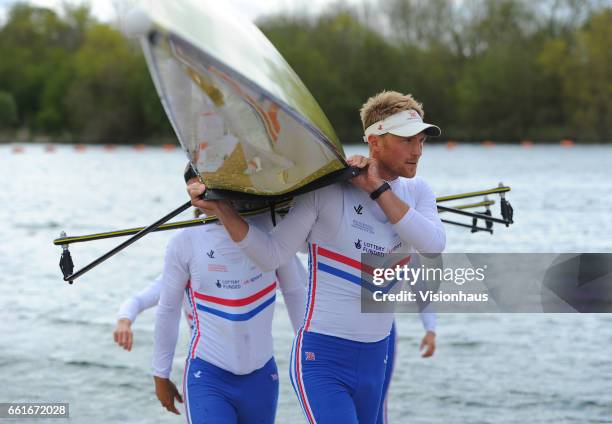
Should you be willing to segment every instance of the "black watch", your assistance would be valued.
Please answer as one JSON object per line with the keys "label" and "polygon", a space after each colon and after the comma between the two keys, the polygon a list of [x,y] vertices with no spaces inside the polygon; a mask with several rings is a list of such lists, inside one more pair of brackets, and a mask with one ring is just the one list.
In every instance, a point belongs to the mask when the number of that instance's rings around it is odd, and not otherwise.
{"label": "black watch", "polygon": [[385,181],[380,187],[371,193],[370,194],[370,198],[373,200],[375,200],[384,192],[391,189],[390,185]]}

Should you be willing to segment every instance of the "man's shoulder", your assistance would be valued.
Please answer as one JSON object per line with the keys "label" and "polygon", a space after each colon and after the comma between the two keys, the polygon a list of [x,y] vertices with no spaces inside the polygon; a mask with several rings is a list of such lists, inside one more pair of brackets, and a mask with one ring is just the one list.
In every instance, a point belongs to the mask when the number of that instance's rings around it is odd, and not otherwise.
{"label": "man's shoulder", "polygon": [[401,186],[415,192],[418,192],[422,190],[431,190],[429,185],[424,178],[419,176],[412,177],[414,178],[399,177]]}
{"label": "man's shoulder", "polygon": [[423,178],[419,176],[415,176],[411,178],[400,176],[399,179],[401,184],[405,185],[409,185],[413,186],[421,184],[425,182]]}
{"label": "man's shoulder", "polygon": [[200,234],[206,234],[210,229],[209,227],[216,224],[213,223],[200,226],[190,227],[176,230],[170,239],[168,243],[169,246],[185,246],[191,244],[193,240],[197,238]]}
{"label": "man's shoulder", "polygon": [[336,182],[325,186],[313,192],[317,194],[323,196],[336,195],[334,194],[340,193],[347,189],[351,188],[353,186],[347,181],[339,181],[341,182]]}
{"label": "man's shoulder", "polygon": [[349,189],[352,187],[348,182],[337,182],[300,195],[295,198],[294,203],[301,201],[322,202],[320,201],[327,202],[336,199],[342,194],[344,190]]}
{"label": "man's shoulder", "polygon": [[399,187],[397,191],[398,196],[407,198],[408,199],[413,199],[417,204],[424,199],[431,199],[434,195],[432,189],[425,179],[421,177],[416,176],[412,178],[400,177]]}

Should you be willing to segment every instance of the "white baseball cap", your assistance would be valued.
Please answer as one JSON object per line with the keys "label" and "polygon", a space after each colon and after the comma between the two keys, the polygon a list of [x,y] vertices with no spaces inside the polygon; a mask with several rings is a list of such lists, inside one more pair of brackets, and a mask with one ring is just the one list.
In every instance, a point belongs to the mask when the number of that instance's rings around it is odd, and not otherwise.
{"label": "white baseball cap", "polygon": [[381,135],[389,133],[402,137],[410,137],[424,131],[426,135],[435,137],[440,136],[441,132],[440,128],[435,125],[424,123],[420,115],[417,111],[412,109],[403,111],[397,113],[373,124],[368,127],[365,131],[364,140],[367,144],[369,135]]}

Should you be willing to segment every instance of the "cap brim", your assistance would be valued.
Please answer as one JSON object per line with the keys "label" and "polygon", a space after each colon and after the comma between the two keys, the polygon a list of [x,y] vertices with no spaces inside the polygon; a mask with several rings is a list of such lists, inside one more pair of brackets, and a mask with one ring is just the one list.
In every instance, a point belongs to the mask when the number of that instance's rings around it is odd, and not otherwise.
{"label": "cap brim", "polygon": [[389,133],[402,137],[411,137],[424,131],[427,136],[436,137],[441,136],[441,129],[435,125],[423,123],[409,123],[406,125],[390,130]]}

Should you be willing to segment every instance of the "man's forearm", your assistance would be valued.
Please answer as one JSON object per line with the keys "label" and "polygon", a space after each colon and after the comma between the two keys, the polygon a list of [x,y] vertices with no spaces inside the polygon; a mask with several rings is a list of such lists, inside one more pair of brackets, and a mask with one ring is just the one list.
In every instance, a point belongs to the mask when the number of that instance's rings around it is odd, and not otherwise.
{"label": "man's forearm", "polygon": [[404,202],[395,194],[391,190],[387,190],[378,197],[377,202],[389,220],[392,225],[400,221],[408,211],[410,207]]}
{"label": "man's forearm", "polygon": [[217,217],[224,226],[229,235],[234,242],[240,242],[245,238],[249,230],[249,225],[233,208],[229,203],[224,202],[219,205]]}

